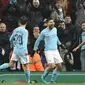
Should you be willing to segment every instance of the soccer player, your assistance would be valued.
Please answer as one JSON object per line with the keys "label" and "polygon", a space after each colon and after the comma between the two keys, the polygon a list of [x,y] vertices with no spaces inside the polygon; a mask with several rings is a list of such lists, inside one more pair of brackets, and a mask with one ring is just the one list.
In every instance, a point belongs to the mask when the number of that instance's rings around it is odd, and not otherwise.
{"label": "soccer player", "polygon": [[38,38],[35,43],[34,48],[34,52],[38,50],[38,46],[41,40],[44,39],[45,43],[45,47],[44,51],[45,49],[45,54],[48,65],[48,66],[45,70],[43,75],[42,76],[42,81],[43,83],[47,83],[46,78],[50,71],[53,70],[52,75],[50,82],[50,83],[54,83],[56,79],[59,74],[59,72],[60,72],[62,67],[61,63],[63,62],[60,56],[58,49],[58,45],[59,45],[64,48],[65,48],[64,45],[62,45],[57,36],[57,29],[54,27],[55,23],[53,19],[52,18],[48,18],[47,21],[47,27],[42,31],[41,32]]}
{"label": "soccer player", "polygon": [[19,21],[19,27],[16,28],[13,32],[13,33],[10,38],[10,42],[12,45],[13,49],[13,53],[11,59],[9,63],[5,63],[1,65],[0,66],[0,70],[3,69],[8,68],[8,67],[12,68],[16,62],[16,61],[20,61],[22,65],[23,64],[24,64],[25,70],[24,71],[26,78],[26,82],[29,83],[30,83],[30,72],[27,67],[28,63],[29,63],[28,54],[27,46],[28,40],[28,32],[25,28],[27,23],[27,18],[24,16],[22,16]]}

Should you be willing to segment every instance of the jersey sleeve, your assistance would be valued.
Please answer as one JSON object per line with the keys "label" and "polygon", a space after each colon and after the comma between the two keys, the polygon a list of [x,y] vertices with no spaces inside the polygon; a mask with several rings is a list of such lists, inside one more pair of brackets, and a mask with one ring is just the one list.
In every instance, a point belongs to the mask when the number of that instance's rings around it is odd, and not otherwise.
{"label": "jersey sleeve", "polygon": [[10,42],[12,46],[13,48],[14,46],[14,42],[13,44],[14,38],[14,32],[13,32],[9,40],[10,40]]}
{"label": "jersey sleeve", "polygon": [[40,41],[44,39],[44,33],[42,31],[41,33],[37,39],[34,45],[34,49],[32,49],[36,51],[38,48]]}
{"label": "jersey sleeve", "polygon": [[22,38],[23,42],[22,40],[24,48],[27,48],[28,40],[28,31],[25,31],[23,35],[23,40]]}
{"label": "jersey sleeve", "polygon": [[58,37],[57,38],[57,44],[60,45],[61,45],[61,43]]}

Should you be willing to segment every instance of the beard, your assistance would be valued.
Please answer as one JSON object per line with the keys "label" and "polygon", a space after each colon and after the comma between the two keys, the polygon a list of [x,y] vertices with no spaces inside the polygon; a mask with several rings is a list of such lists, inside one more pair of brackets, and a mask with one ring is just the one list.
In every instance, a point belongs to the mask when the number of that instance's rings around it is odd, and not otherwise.
{"label": "beard", "polygon": [[49,26],[50,31],[54,26],[55,25],[50,25],[52,26]]}

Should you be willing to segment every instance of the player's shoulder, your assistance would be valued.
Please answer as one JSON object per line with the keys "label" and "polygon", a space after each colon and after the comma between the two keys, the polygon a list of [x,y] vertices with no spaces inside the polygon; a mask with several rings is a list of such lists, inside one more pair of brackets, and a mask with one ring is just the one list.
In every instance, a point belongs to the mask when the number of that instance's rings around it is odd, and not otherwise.
{"label": "player's shoulder", "polygon": [[41,33],[45,33],[47,31],[47,27],[41,31]]}
{"label": "player's shoulder", "polygon": [[19,30],[23,32],[27,32],[27,30],[23,27],[18,27],[17,30]]}
{"label": "player's shoulder", "polygon": [[15,33],[18,29],[18,27],[14,29],[12,33]]}
{"label": "player's shoulder", "polygon": [[57,30],[56,26],[55,28],[54,26],[53,29]]}
{"label": "player's shoulder", "polygon": [[24,28],[23,31],[24,33],[28,33],[28,30]]}
{"label": "player's shoulder", "polygon": [[20,30],[20,27],[18,27],[13,30],[16,31]]}
{"label": "player's shoulder", "polygon": [[53,31],[56,32],[57,32],[57,28],[55,27],[53,27]]}
{"label": "player's shoulder", "polygon": [[18,31],[19,32],[25,33],[24,34],[29,32],[24,28],[22,27],[18,27],[12,32],[16,32],[15,33]]}

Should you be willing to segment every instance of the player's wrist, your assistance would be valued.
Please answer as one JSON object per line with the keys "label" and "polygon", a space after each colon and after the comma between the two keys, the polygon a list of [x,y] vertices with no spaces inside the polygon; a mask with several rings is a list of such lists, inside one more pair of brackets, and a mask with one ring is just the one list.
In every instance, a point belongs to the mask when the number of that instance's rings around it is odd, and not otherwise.
{"label": "player's wrist", "polygon": [[61,44],[60,47],[64,49],[67,49],[65,45],[63,44]]}

